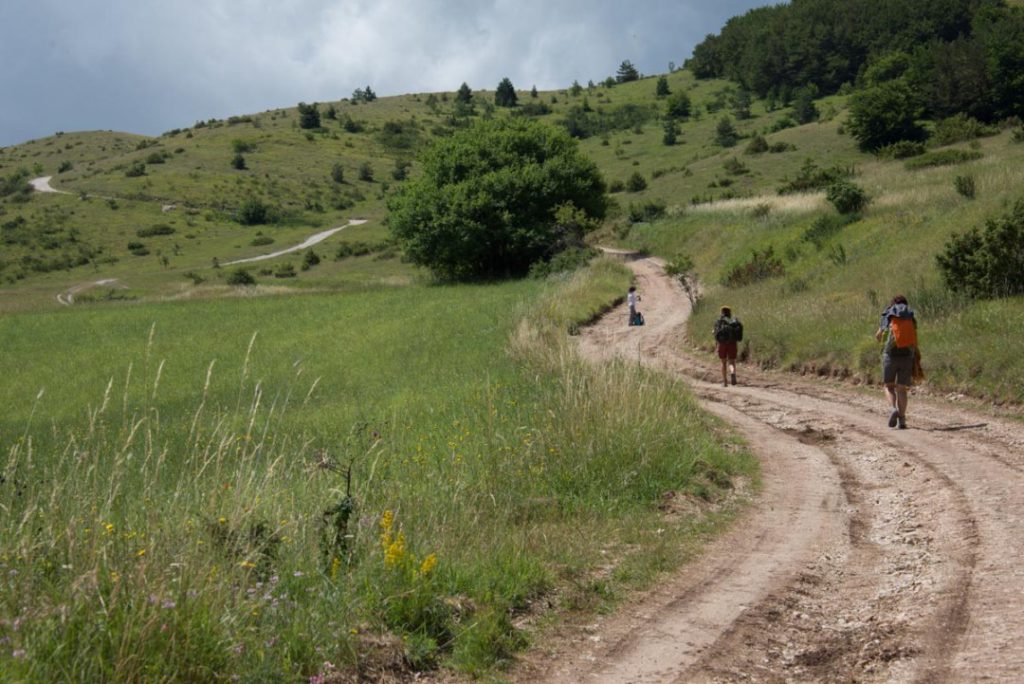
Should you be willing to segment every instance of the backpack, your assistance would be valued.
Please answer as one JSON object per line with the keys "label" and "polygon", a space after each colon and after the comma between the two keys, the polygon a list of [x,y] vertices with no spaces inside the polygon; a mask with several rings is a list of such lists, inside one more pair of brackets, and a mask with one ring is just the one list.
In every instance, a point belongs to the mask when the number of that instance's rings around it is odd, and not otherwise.
{"label": "backpack", "polygon": [[721,318],[716,324],[714,334],[717,342],[738,342],[742,341],[743,333],[742,323],[737,319],[727,319]]}
{"label": "backpack", "polygon": [[891,317],[889,323],[893,344],[896,349],[905,349],[917,346],[916,326],[914,324],[914,319],[910,317],[903,318]]}
{"label": "backpack", "polygon": [[630,326],[640,326],[644,325],[644,318],[641,312],[637,311],[629,323]]}

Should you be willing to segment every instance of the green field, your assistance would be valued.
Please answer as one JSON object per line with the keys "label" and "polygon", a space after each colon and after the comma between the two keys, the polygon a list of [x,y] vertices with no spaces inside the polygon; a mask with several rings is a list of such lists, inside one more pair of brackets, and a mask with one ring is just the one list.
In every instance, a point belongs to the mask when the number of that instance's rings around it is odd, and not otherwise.
{"label": "green field", "polygon": [[[724,517],[666,518],[656,505],[668,491],[711,502],[727,496],[733,480],[753,477],[752,464],[696,406],[678,382],[623,367],[589,369],[564,347],[567,322],[586,319],[621,292],[629,277],[622,267],[604,261],[572,280],[451,287],[414,286],[361,293],[128,305],[9,315],[0,320],[4,412],[0,439],[6,458],[0,490],[1,668],[18,681],[305,678],[360,662],[426,669],[442,664],[479,673],[505,660],[529,636],[511,623],[541,600],[569,609],[593,609],[677,562],[695,540]],[[612,554],[617,564],[609,576],[595,572]]]}

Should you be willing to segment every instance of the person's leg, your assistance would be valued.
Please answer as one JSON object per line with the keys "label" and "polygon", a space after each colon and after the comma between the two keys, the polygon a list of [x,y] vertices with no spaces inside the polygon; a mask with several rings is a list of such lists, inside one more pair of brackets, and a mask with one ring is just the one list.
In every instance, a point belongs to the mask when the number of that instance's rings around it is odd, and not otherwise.
{"label": "person's leg", "polygon": [[734,355],[729,358],[729,368],[731,383],[732,385],[736,385],[736,356]]}
{"label": "person's leg", "polygon": [[897,404],[896,381],[896,370],[894,364],[894,360],[888,355],[883,355],[882,373],[882,377],[887,402],[890,408],[890,414],[888,420],[888,426],[892,428],[896,427],[899,417],[899,412]]}
{"label": "person's leg", "polygon": [[723,386],[727,386],[728,384],[727,380],[728,364],[728,360],[726,356],[722,356],[721,361],[721,370]]}
{"label": "person's leg", "polygon": [[913,358],[910,357],[906,359],[902,359],[896,374],[896,383],[895,387],[896,401],[896,406],[898,413],[898,426],[902,429],[906,429],[906,414],[908,402],[909,388],[912,381],[912,377]]}

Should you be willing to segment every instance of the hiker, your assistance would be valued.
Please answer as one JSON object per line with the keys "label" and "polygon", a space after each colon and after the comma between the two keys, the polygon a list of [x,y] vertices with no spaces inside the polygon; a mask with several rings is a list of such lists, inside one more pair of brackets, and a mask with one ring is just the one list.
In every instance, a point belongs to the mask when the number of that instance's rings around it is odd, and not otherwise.
{"label": "hiker", "polygon": [[889,428],[907,429],[906,414],[909,389],[911,385],[917,344],[916,328],[917,322],[913,311],[909,307],[905,296],[899,294],[893,298],[889,307],[882,313],[875,336],[876,342],[884,339],[882,359],[882,373],[886,396],[891,409],[888,421]]}
{"label": "hiker", "polygon": [[637,304],[640,299],[635,286],[630,286],[627,295],[627,301],[629,312],[629,326],[638,325],[638,319]]}
{"label": "hiker", "polygon": [[721,361],[721,367],[723,386],[729,387],[729,379],[732,385],[736,385],[736,362],[739,342],[742,341],[743,331],[742,323],[736,318],[732,316],[731,308],[727,306],[721,306],[721,315],[714,325],[713,332],[716,342],[717,353]]}

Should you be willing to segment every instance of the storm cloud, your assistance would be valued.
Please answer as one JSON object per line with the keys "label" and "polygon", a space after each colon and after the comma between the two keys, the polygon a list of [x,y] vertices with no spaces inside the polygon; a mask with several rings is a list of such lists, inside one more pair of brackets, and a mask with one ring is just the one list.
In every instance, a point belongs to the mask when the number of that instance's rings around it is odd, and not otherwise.
{"label": "storm cloud", "polygon": [[8,145],[60,131],[110,129],[153,135],[202,120],[256,112],[308,102],[338,100],[369,84],[378,95],[456,90],[463,81],[475,89],[493,89],[507,75],[519,89],[551,89],[608,77],[627,58],[643,73],[665,73],[671,61],[680,66],[704,35],[718,31],[727,18],[766,3],[753,0],[652,0],[629,3],[607,0],[218,0],[178,0],[162,3],[133,0],[6,0],[0,10],[0,145]]}

